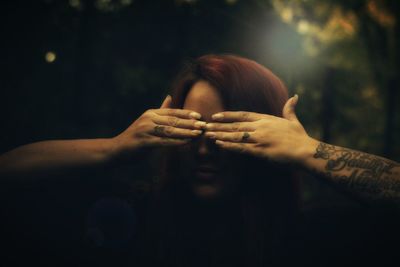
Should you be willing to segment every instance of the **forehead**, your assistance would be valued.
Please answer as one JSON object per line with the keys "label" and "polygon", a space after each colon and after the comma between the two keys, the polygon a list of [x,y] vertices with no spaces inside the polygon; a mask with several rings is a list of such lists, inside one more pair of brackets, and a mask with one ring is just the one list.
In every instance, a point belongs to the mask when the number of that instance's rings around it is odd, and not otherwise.
{"label": "forehead", "polygon": [[193,85],[189,91],[185,100],[183,108],[199,112],[202,116],[201,120],[210,121],[211,119],[211,115],[220,111],[224,111],[222,100],[216,88],[206,81],[200,80]]}

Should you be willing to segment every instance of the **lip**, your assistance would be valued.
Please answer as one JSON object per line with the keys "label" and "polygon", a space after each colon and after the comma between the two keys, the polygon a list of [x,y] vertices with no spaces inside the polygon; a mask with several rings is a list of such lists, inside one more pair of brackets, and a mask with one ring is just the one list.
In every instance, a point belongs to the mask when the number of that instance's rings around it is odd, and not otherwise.
{"label": "lip", "polygon": [[208,164],[200,164],[196,166],[194,170],[197,178],[203,181],[215,181],[217,178],[219,170],[214,166],[216,165]]}
{"label": "lip", "polygon": [[219,170],[215,167],[210,165],[201,165],[196,168],[195,169],[196,172],[207,173],[217,173],[218,171]]}

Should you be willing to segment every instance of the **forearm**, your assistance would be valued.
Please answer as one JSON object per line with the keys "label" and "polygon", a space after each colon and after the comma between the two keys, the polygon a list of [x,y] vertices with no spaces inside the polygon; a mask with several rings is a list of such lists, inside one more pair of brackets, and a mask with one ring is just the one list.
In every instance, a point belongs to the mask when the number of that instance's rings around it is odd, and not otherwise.
{"label": "forearm", "polygon": [[27,176],[44,175],[55,172],[62,172],[77,168],[97,166],[106,164],[111,160],[113,153],[113,144],[111,139],[83,139],[79,140],[68,140],[46,141],[34,143],[22,146],[8,152],[0,156],[0,177],[18,177]]}
{"label": "forearm", "polygon": [[373,200],[378,200],[400,202],[400,164],[385,158],[346,148],[328,144],[312,139],[305,150],[302,164],[306,169],[324,179],[354,194]]}

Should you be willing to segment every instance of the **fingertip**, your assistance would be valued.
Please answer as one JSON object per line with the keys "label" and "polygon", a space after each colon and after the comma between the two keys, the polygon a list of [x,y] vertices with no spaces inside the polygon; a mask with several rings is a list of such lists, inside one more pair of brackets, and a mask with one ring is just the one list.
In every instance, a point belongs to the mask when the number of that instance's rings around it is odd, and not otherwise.
{"label": "fingertip", "polygon": [[218,140],[217,141],[216,139],[215,144],[219,145],[223,145],[224,143],[224,141]]}
{"label": "fingertip", "polygon": [[215,113],[217,114],[213,114],[212,117],[213,120],[222,120],[224,117],[225,116],[221,113]]}
{"label": "fingertip", "polygon": [[161,108],[166,108],[170,105],[172,97],[168,94],[164,99],[160,107]]}
{"label": "fingertip", "polygon": [[195,119],[200,119],[201,118],[201,114],[193,111],[194,112],[190,112],[189,115],[191,117]]}
{"label": "fingertip", "polygon": [[299,94],[295,94],[292,98],[292,107],[295,107],[297,105],[299,96],[297,95]]}

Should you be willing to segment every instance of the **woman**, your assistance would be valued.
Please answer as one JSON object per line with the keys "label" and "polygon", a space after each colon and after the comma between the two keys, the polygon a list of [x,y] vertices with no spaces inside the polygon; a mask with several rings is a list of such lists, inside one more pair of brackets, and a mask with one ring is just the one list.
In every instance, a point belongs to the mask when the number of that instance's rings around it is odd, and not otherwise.
{"label": "woman", "polygon": [[298,99],[297,95],[289,99],[287,90],[281,81],[266,68],[253,61],[233,55],[207,55],[197,59],[186,66],[177,78],[172,88],[171,96],[166,98],[159,109],[149,109],[136,120],[129,128],[114,138],[85,140],[47,141],[22,146],[2,155],[0,159],[0,172],[11,179],[48,175],[54,172],[62,172],[79,167],[100,167],[111,163],[126,162],[133,157],[140,159],[141,152],[154,147],[165,147],[165,156],[158,183],[149,202],[142,229],[139,233],[138,257],[144,266],[248,266],[281,265],[288,254],[293,218],[296,211],[296,185],[292,172],[297,168],[305,169],[325,180],[364,199],[397,202],[400,198],[400,164],[384,158],[324,143],[308,136],[295,114],[294,109]]}

